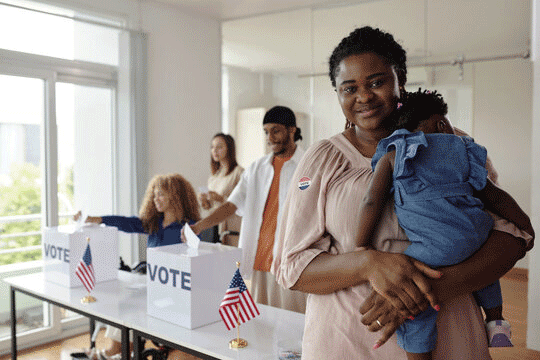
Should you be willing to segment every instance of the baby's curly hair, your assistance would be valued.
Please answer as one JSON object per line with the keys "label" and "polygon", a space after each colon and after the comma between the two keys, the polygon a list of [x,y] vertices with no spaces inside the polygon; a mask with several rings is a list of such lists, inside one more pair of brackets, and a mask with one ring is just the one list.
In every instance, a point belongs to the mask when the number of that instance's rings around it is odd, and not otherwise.
{"label": "baby's curly hair", "polygon": [[176,221],[180,222],[184,220],[188,222],[200,220],[199,206],[195,191],[192,186],[185,178],[178,174],[170,174],[168,175],[156,175],[149,183],[139,213],[139,217],[142,221],[143,227],[148,233],[156,233],[159,229],[159,222],[162,215],[155,207],[154,198],[154,190],[158,188],[170,195],[170,202],[176,215]]}
{"label": "baby's curly hair", "polygon": [[377,28],[366,26],[361,28],[357,28],[341,41],[334,50],[329,60],[329,74],[333,88],[336,88],[336,77],[339,70],[339,65],[342,60],[352,55],[357,55],[365,53],[372,52],[384,58],[390,64],[394,66],[398,74],[400,85],[405,85],[407,71],[406,62],[406,53],[402,46],[396,42],[391,34],[384,32]]}
{"label": "baby's curly hair", "polygon": [[393,130],[404,128],[410,131],[414,131],[422,121],[429,119],[434,114],[446,116],[448,112],[448,107],[441,94],[437,93],[437,91],[423,90],[420,88],[415,92],[408,92],[403,100],[403,104],[399,109],[399,116],[397,121]]}

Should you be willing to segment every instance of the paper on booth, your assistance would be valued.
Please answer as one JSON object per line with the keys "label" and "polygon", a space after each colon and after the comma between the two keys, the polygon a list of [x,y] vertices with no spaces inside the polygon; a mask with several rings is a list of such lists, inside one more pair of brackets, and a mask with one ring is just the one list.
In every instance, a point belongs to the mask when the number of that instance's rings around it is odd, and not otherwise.
{"label": "paper on booth", "polygon": [[184,234],[186,238],[188,247],[196,249],[200,248],[199,247],[200,240],[198,236],[196,235],[188,224],[184,224]]}
{"label": "paper on booth", "polygon": [[81,214],[76,222],[76,230],[79,231],[85,224],[86,220],[88,216],[85,211],[81,210]]}

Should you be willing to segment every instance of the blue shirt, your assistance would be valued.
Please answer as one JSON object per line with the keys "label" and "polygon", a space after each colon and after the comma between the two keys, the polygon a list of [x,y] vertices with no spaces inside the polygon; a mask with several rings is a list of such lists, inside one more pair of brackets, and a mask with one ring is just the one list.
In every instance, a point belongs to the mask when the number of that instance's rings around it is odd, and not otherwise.
{"label": "blue shirt", "polygon": [[[174,222],[163,228],[163,218],[160,219],[157,233],[148,234],[145,230],[142,225],[142,221],[137,217],[111,216],[102,216],[102,223],[108,226],[112,226],[118,228],[118,230],[128,233],[144,233],[148,235],[147,247],[150,248],[175,244],[181,243],[181,230],[186,222],[184,221],[179,222]],[[190,224],[194,223],[192,220]]]}
{"label": "blue shirt", "polygon": [[473,191],[484,189],[487,179],[487,171],[485,167],[487,152],[483,147],[473,142],[472,138],[446,134],[425,134],[421,132],[412,133],[402,128],[379,142],[376,153],[372,159],[372,168],[387,151],[396,150],[393,177],[393,187],[396,213],[399,223],[412,243],[404,253],[431,266],[445,266],[459,263],[471,255],[485,242],[493,225],[493,220],[483,209],[483,203],[473,195]]}

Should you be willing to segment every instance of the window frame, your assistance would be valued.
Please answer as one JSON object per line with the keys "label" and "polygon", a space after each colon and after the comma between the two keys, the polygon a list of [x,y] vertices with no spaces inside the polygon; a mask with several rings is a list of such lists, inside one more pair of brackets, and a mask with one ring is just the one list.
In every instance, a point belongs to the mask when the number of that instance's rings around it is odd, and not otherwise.
{"label": "window frame", "polygon": [[[0,49],[0,74],[14,76],[38,78],[44,81],[44,118],[42,127],[40,151],[42,179],[43,181],[41,214],[42,226],[56,226],[59,224],[57,170],[58,165],[57,148],[56,109],[56,84],[60,82],[93,87],[102,87],[109,88],[113,91],[112,110],[113,165],[114,169],[113,191],[114,197],[113,206],[117,211],[118,185],[118,166],[119,150],[117,141],[119,116],[118,105],[118,69],[114,66],[61,59]],[[62,320],[60,308],[44,303],[44,327],[16,335],[21,349],[80,333],[88,330],[88,320],[81,316]],[[25,271],[35,272],[40,270],[42,266],[42,261],[35,261],[25,265]],[[9,336],[0,340],[0,354],[8,352],[11,344]],[[0,266],[0,271],[5,274],[5,268],[11,265]],[[15,275],[20,266],[15,266],[13,274],[9,277]],[[129,154],[132,152],[124,150],[122,154]]]}

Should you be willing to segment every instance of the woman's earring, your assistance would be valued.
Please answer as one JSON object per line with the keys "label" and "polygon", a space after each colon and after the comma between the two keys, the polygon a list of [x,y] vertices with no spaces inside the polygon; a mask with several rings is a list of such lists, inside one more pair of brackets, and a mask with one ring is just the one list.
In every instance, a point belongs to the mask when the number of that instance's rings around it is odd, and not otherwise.
{"label": "woman's earring", "polygon": [[397,105],[397,109],[399,109],[404,105],[400,102],[398,102]]}
{"label": "woman's earring", "polygon": [[405,86],[400,86],[399,89],[400,94],[400,98],[403,98],[405,96],[406,92],[405,88],[403,87]]}

